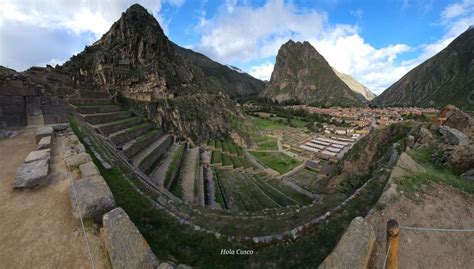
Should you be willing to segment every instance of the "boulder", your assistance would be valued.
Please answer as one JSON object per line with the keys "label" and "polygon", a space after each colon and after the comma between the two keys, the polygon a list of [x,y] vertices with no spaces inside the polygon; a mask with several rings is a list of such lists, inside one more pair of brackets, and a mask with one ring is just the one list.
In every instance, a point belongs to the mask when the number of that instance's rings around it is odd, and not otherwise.
{"label": "boulder", "polygon": [[28,163],[36,161],[46,159],[49,163],[49,161],[51,157],[51,150],[49,149],[42,149],[44,150],[39,150],[30,152],[26,157],[24,161],[26,163]]}
{"label": "boulder", "polygon": [[[115,207],[115,201],[113,195],[105,181],[101,176],[95,176],[93,177],[88,177],[72,183],[69,188],[70,197],[73,207],[74,215],[77,219],[81,218],[91,218],[99,224],[104,214]],[[75,203],[77,198],[77,204]]]}
{"label": "boulder", "polygon": [[93,162],[89,162],[79,165],[79,169],[82,177],[90,177],[100,175],[100,173],[99,171]]}
{"label": "boulder", "polygon": [[374,230],[370,223],[369,223],[361,217],[357,217],[352,220],[350,225],[344,233],[336,247],[318,268],[368,268],[369,261],[375,246],[376,239]]}
{"label": "boulder", "polygon": [[447,105],[440,113],[440,117],[442,117],[446,119],[443,125],[446,126],[459,130],[463,132],[468,132],[470,128],[474,126],[474,119],[466,113],[462,111],[456,107],[451,105]]}
{"label": "boulder", "polygon": [[413,148],[415,144],[415,137],[411,135],[408,135],[407,140],[407,146],[411,148]]}
{"label": "boulder", "polygon": [[17,171],[15,180],[14,184],[14,188],[30,188],[39,185],[43,185],[47,179],[49,168],[49,159],[41,159],[36,161],[25,163],[20,166]]}
{"label": "boulder", "polygon": [[116,208],[103,216],[103,229],[101,230],[109,256],[112,267],[116,269],[135,268],[151,269],[158,267],[159,262],[147,242],[140,233],[127,214],[122,208]]}
{"label": "boulder", "polygon": [[42,138],[48,136],[53,136],[54,131],[52,127],[50,126],[45,126],[41,127],[38,127],[36,131],[36,143],[38,143],[41,139]]}
{"label": "boulder", "polygon": [[412,159],[409,155],[404,152],[400,155],[400,157],[398,161],[397,166],[409,172],[421,172],[425,171],[425,168]]}
{"label": "boulder", "polygon": [[474,182],[474,168],[471,169],[461,175],[461,178],[466,179],[464,180],[469,180]]}
{"label": "boulder", "polygon": [[50,149],[51,147],[52,136],[47,136],[42,138],[41,138],[37,146],[37,150]]}
{"label": "boulder", "polygon": [[88,153],[83,152],[75,155],[73,155],[64,159],[67,167],[70,168],[73,166],[78,166],[78,165],[92,161],[92,159]]}
{"label": "boulder", "polygon": [[453,147],[445,151],[442,160],[447,163],[447,165],[461,172],[466,171],[473,167],[474,167],[474,144],[467,145],[462,145],[464,146],[458,145]]}
{"label": "boulder", "polygon": [[453,145],[464,145],[468,144],[469,139],[467,135],[456,129],[448,127],[449,126],[441,126],[439,130],[439,131],[442,135],[445,143]]}
{"label": "boulder", "polygon": [[420,134],[419,143],[422,144],[426,144],[432,141],[433,140],[433,136],[431,132],[427,129],[423,127],[421,127],[420,130]]}

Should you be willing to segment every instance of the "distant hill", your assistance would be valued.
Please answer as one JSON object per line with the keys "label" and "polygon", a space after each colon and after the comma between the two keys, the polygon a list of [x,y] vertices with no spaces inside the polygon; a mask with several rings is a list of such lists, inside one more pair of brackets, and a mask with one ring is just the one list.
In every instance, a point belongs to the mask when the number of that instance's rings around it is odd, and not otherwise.
{"label": "distant hill", "polygon": [[470,110],[474,110],[474,29],[472,26],[459,36],[444,49],[434,56],[413,69],[373,100],[374,104],[382,106],[408,106],[431,107],[442,107],[448,104],[453,104],[461,108]]}
{"label": "distant hill", "polygon": [[333,70],[340,79],[353,91],[359,96],[362,101],[369,101],[375,98],[377,96],[372,92],[365,86],[356,80],[351,76],[347,74],[343,73],[340,72],[333,67],[332,68]]}
{"label": "distant hill", "polygon": [[260,96],[271,98],[280,101],[293,100],[308,104],[320,106],[362,106],[363,104],[352,90],[338,77],[324,58],[309,42],[295,42],[290,40],[279,49],[274,68],[269,84]]}
{"label": "distant hill", "polygon": [[200,68],[204,75],[218,83],[230,96],[237,96],[239,97],[244,96],[257,95],[266,87],[264,82],[255,78],[236,67],[223,65],[214,61],[202,54],[192,51],[192,50],[183,48],[173,43],[174,46],[177,53],[181,56],[188,62]]}

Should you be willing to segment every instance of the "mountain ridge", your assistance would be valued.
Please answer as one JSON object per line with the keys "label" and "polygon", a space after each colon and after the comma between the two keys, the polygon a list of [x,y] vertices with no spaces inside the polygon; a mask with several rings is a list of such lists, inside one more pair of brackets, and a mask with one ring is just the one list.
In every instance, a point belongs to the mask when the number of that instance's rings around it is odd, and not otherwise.
{"label": "mountain ridge", "polygon": [[474,110],[474,28],[471,27],[456,38],[444,49],[411,70],[372,101],[372,104],[380,106],[409,106],[432,107],[442,107],[449,104],[453,104],[459,107]]}

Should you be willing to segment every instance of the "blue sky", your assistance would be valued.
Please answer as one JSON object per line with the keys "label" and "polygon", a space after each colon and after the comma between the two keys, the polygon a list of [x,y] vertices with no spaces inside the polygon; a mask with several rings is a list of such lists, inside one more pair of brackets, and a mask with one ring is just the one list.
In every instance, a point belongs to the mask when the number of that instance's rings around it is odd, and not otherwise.
{"label": "blue sky", "polygon": [[236,66],[261,79],[269,79],[279,47],[290,38],[297,41],[307,40],[323,55],[330,64],[340,71],[351,75],[378,94],[417,65],[438,52],[474,23],[474,0],[447,1],[443,0],[398,0],[376,1],[326,0],[287,1],[281,0],[258,1],[176,0],[144,0],[140,1],[118,0],[85,0],[79,1],[57,0],[0,0],[0,64],[22,71],[30,66],[61,63],[100,37],[129,5],[138,2],[147,8],[158,20],[171,40],[180,45],[202,53],[219,62]]}

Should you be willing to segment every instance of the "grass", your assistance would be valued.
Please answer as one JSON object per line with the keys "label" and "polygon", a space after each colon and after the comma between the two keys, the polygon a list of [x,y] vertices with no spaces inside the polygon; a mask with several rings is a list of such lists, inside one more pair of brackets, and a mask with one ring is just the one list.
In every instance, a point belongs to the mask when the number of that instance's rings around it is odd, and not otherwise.
{"label": "grass", "polygon": [[222,161],[222,153],[219,151],[212,151],[211,162],[211,164],[215,164],[223,162]]}
{"label": "grass", "polygon": [[225,154],[222,154],[222,162],[223,166],[228,166],[233,165],[232,160],[229,155]]}
{"label": "grass", "polygon": [[[112,162],[113,166],[110,170],[104,169],[101,164],[91,152],[89,148],[85,145],[87,150],[113,193],[117,206],[122,207],[147,241],[153,251],[160,260],[177,260],[182,263],[196,267],[207,268],[236,268],[246,263],[247,257],[227,255],[221,256],[219,250],[222,249],[238,248],[245,249],[246,247],[242,245],[228,242],[225,238],[217,239],[212,235],[208,235],[203,233],[197,233],[188,228],[184,228],[179,222],[160,209],[154,207],[150,200],[143,196],[134,189],[131,182],[125,178],[124,173],[128,173],[126,168]],[[107,151],[87,130],[78,127],[77,121],[73,117],[70,121],[72,129],[84,145],[83,137],[89,137],[99,153],[104,157],[108,156]],[[139,189],[144,188],[137,179],[132,178],[131,180]]]}
{"label": "grass", "polygon": [[179,147],[172,157],[173,158],[166,172],[164,184],[164,186],[168,187],[169,186],[173,183],[172,181],[174,180],[173,175],[177,174],[175,173],[177,169],[179,166],[179,162],[183,153],[184,149],[184,145],[179,145]]}
{"label": "grass", "polygon": [[219,178],[215,169],[213,167],[212,171],[213,175],[213,179],[215,188],[215,198],[217,203],[220,204],[222,209],[226,209],[227,207],[225,201],[221,192],[221,188],[219,180]]}
{"label": "grass", "polygon": [[250,151],[251,154],[258,160],[266,166],[282,174],[283,174],[293,169],[301,163],[297,160],[283,153],[277,152],[268,152]]}
{"label": "grass", "polygon": [[256,144],[257,145],[259,150],[278,150],[278,148],[277,139],[269,136],[254,136],[253,139]]}
{"label": "grass", "polygon": [[456,188],[468,193],[474,193],[474,183],[460,178],[458,172],[444,167],[439,163],[432,159],[432,157],[440,154],[439,150],[433,147],[426,147],[424,148],[414,149],[408,152],[410,156],[424,167],[427,171],[412,173],[399,179],[399,184],[402,189],[408,193],[412,194],[417,191],[419,191],[422,186],[429,185],[434,182],[435,183],[442,184]]}
{"label": "grass", "polygon": [[287,127],[286,125],[278,123],[278,122],[261,118],[257,117],[251,117],[251,120],[254,125],[258,128],[265,129],[279,129]]}

